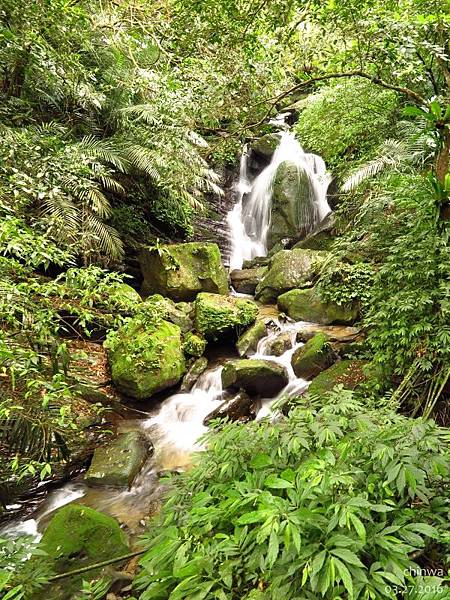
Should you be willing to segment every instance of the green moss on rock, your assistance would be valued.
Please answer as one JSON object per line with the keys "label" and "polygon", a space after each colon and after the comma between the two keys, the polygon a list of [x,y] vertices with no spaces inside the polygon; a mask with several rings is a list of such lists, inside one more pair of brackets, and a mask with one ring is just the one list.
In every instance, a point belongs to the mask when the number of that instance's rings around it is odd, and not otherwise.
{"label": "green moss on rock", "polygon": [[263,136],[254,142],[250,145],[250,149],[260,156],[268,160],[270,160],[280,142],[280,133],[270,133]]}
{"label": "green moss on rock", "polygon": [[87,483],[93,485],[99,485],[129,488],[142,467],[149,453],[150,444],[140,431],[131,431],[126,433],[121,434],[108,445],[99,447],[95,449],[91,464],[84,478]]}
{"label": "green moss on rock", "polygon": [[[45,563],[57,574],[74,570],[127,554],[129,551],[126,537],[116,520],[109,516],[88,507],[73,503],[56,511],[43,535],[39,548],[45,552],[48,556],[31,559]],[[52,582],[51,586],[46,586],[33,596],[33,600],[44,600],[50,598],[54,600],[69,600],[81,587],[82,580],[87,578],[85,573],[56,582]],[[89,574],[89,579],[100,577],[101,569],[93,569]]]}
{"label": "green moss on rock", "polygon": [[267,335],[267,326],[263,320],[258,320],[255,324],[248,329],[244,334],[240,336],[236,343],[236,347],[240,356],[247,356],[256,352],[257,347],[258,343],[261,339]]}
{"label": "green moss on rock", "polygon": [[304,345],[297,348],[292,357],[291,362],[295,375],[306,380],[310,380],[315,377],[321,372],[331,366],[335,358],[334,353],[330,345],[328,336],[322,333],[317,333],[309,340]]}
{"label": "green moss on rock", "polygon": [[314,288],[308,289],[293,289],[283,294],[278,297],[278,309],[283,312],[296,321],[306,321],[323,325],[338,324],[349,324],[355,321],[358,315],[358,310],[356,306],[340,305],[330,302],[323,302]]}
{"label": "green moss on rock", "polygon": [[176,325],[163,320],[152,322],[147,322],[139,317],[131,320],[116,332],[109,333],[105,345],[107,349],[113,383],[120,392],[138,400],[147,399],[157,392],[170,387],[179,382],[186,370],[185,359],[182,349],[181,334],[180,328]]}
{"label": "green moss on rock", "polygon": [[141,306],[140,312],[147,315],[151,318],[162,318],[180,327],[183,333],[190,331],[193,327],[193,321],[191,317],[193,310],[192,304],[185,302],[174,303],[176,302],[159,294],[154,294],[146,299]]}
{"label": "green moss on rock", "polygon": [[112,291],[109,295],[109,302],[112,303],[120,308],[126,308],[130,306],[137,305],[141,303],[142,299],[139,293],[133,288],[129,285],[125,283],[118,283],[112,287]]}
{"label": "green moss on rock", "polygon": [[191,356],[198,357],[202,356],[206,348],[207,343],[204,338],[196,334],[189,332],[184,338],[183,349],[184,353]]}
{"label": "green moss on rock", "polygon": [[195,384],[199,378],[208,366],[208,361],[206,357],[203,356],[196,359],[190,366],[188,371],[183,379],[181,386],[181,392],[189,392]]}
{"label": "green moss on rock", "polygon": [[195,305],[195,321],[196,329],[208,339],[216,339],[225,334],[235,333],[239,328],[248,326],[255,322],[258,312],[258,307],[253,301],[246,299],[207,293],[200,293],[197,297]]}
{"label": "green moss on rock", "polygon": [[319,272],[321,267],[330,255],[326,252],[317,251],[305,249],[296,249],[294,250],[284,250],[280,251],[274,255],[271,261],[269,269],[256,288],[255,298],[263,303],[270,303],[275,301],[278,296],[291,289],[298,288],[307,287],[311,285],[314,278]]}
{"label": "green moss on rock", "polygon": [[225,269],[222,265],[220,251],[216,243],[207,243],[191,242],[182,244],[164,245],[155,248],[142,250],[139,258],[144,279],[142,291],[144,295],[159,293],[178,301],[193,301],[199,292],[206,292],[224,294],[228,293],[228,278]]}
{"label": "green moss on rock", "polygon": [[222,371],[222,384],[225,389],[231,389],[238,390],[242,388],[251,395],[257,395],[268,398],[276,395],[288,384],[288,375],[286,369],[278,363],[273,361],[261,359],[241,359],[227,362]]}
{"label": "green moss on rock", "polygon": [[360,360],[341,360],[322,372],[316,377],[312,381],[308,389],[308,393],[319,396],[331,390],[337,385],[341,385],[346,389],[353,390],[359,385],[365,382],[368,379],[363,370],[367,362]]}

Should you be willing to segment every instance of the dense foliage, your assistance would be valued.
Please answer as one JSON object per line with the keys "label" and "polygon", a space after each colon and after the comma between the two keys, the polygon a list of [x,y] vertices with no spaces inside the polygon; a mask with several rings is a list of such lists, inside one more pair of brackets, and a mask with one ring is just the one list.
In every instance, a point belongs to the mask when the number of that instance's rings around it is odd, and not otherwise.
{"label": "dense foliage", "polygon": [[340,388],[326,397],[303,400],[282,421],[257,423],[243,428],[230,424],[208,435],[208,451],[202,455],[193,471],[171,483],[174,488],[162,512],[157,529],[153,526],[147,540],[151,546],[141,563],[143,569],[136,582],[138,589],[145,589],[140,599],[224,598],[280,599],[289,598],[357,598],[366,599],[397,598],[397,593],[413,586],[411,574],[419,567],[410,556],[431,556],[434,546],[448,542],[449,499],[445,491],[449,485],[448,435],[431,422],[407,419],[390,410],[363,406],[365,401]]}

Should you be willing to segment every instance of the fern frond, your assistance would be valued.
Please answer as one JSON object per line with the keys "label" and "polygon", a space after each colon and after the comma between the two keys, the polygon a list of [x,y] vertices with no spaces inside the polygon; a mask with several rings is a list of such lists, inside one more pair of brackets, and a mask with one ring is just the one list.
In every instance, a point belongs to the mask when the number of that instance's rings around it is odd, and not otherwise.
{"label": "fern frond", "polygon": [[370,161],[352,173],[343,184],[342,188],[345,193],[353,190],[359,186],[362,182],[369,178],[373,177],[389,167],[397,167],[405,160],[408,154],[408,149],[402,141],[391,139],[387,139],[382,145],[380,149],[380,156]]}
{"label": "fern frond", "polygon": [[129,146],[126,150],[126,157],[135,168],[144,172],[147,174],[157,182],[159,182],[161,178],[159,173],[155,165],[155,153],[148,149],[140,145],[134,145]]}
{"label": "fern frond", "polygon": [[122,172],[126,172],[127,164],[122,154],[122,149],[115,145],[114,141],[110,139],[104,140],[100,140],[91,135],[84,137],[77,145],[77,149],[87,154],[90,158],[94,158],[94,157],[112,165]]}

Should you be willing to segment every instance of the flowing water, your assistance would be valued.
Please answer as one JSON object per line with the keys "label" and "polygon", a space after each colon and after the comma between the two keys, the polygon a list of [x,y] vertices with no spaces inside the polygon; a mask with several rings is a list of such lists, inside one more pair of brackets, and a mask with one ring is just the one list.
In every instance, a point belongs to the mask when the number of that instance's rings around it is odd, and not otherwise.
{"label": "flowing water", "polygon": [[244,260],[267,256],[267,238],[270,226],[271,216],[271,204],[273,183],[278,169],[282,163],[287,162],[295,164],[299,173],[306,175],[309,185],[309,203],[313,206],[303,215],[299,215],[304,229],[310,231],[323,220],[330,210],[327,200],[327,191],[331,178],[327,172],[323,159],[317,155],[306,153],[292,134],[286,131],[281,133],[280,142],[273,155],[271,162],[256,178],[252,179],[249,173],[248,165],[249,157],[248,148],[244,147],[240,165],[240,176],[235,188],[237,196],[237,202],[227,217],[230,230],[232,246],[230,260],[230,269],[241,269]]}
{"label": "flowing water", "polygon": [[[207,430],[204,424],[205,418],[229,396],[222,388],[221,377],[222,366],[214,362],[200,377],[189,393],[178,393],[167,398],[153,412],[149,412],[147,419],[122,422],[118,431],[140,430],[152,441],[154,451],[135,480],[130,490],[120,490],[104,487],[89,487],[80,478],[49,494],[34,513],[28,519],[12,523],[2,530],[0,534],[10,536],[29,535],[40,536],[52,513],[58,508],[70,502],[77,501],[112,515],[125,524],[131,534],[136,535],[143,526],[143,518],[156,512],[162,489],[159,479],[161,472],[186,470],[190,465],[192,453],[203,449],[200,438]],[[273,179],[280,164],[287,160],[294,163],[309,176],[311,201],[316,205],[316,219],[320,220],[330,211],[326,199],[326,192],[329,181],[323,161],[317,156],[306,154],[292,135],[284,132],[270,164],[251,182],[248,172],[248,155],[245,147],[242,155],[239,180],[237,184],[238,200],[228,219],[230,225],[233,249],[230,268],[240,268],[244,259],[265,255],[267,234],[270,223],[270,210]],[[283,323],[273,316],[266,316],[270,331],[259,343],[255,354],[250,358],[259,359],[264,358],[281,364],[287,371],[289,382],[276,398],[259,399],[258,421],[266,417],[277,418],[271,407],[281,397],[298,395],[307,388],[308,382],[296,377],[291,366],[292,355],[301,344],[297,339],[298,330],[303,327],[303,323]],[[271,355],[273,343],[280,334],[286,342],[285,351],[279,356]]]}

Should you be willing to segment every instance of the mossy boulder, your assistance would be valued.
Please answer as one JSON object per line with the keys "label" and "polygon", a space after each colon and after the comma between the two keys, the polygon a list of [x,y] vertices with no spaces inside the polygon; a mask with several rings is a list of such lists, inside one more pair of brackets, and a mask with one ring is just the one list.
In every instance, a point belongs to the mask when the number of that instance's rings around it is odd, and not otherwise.
{"label": "mossy boulder", "polygon": [[281,137],[279,133],[270,133],[263,136],[255,141],[250,145],[250,149],[256,154],[269,162],[280,142]]}
{"label": "mossy boulder", "polygon": [[124,309],[130,306],[134,306],[142,302],[142,299],[140,295],[134,288],[129,285],[125,283],[118,283],[112,287],[111,293],[109,295],[109,302],[113,302],[117,306]]}
{"label": "mossy boulder", "polygon": [[242,389],[251,395],[261,396],[267,398],[275,396],[288,384],[288,374],[285,368],[278,363],[270,360],[258,359],[242,359],[229,361],[224,367],[222,371],[222,384],[224,389],[228,389],[237,390]]}
{"label": "mossy boulder", "polygon": [[301,379],[310,380],[318,375],[318,374],[332,365],[335,359],[334,353],[329,343],[328,337],[322,333],[318,333],[305,344],[296,349],[292,357],[291,362],[295,375]]}
{"label": "mossy boulder", "polygon": [[354,305],[339,305],[332,302],[326,302],[321,299],[315,289],[294,289],[283,294],[278,297],[278,308],[292,319],[298,321],[307,321],[324,325],[337,324],[349,324],[354,322],[358,316],[358,308]]}
{"label": "mossy boulder", "polygon": [[240,356],[248,356],[255,353],[258,345],[258,342],[267,335],[267,326],[263,320],[258,320],[255,324],[248,329],[245,333],[240,336],[236,343],[236,347]]}
{"label": "mossy boulder", "polygon": [[199,335],[191,332],[189,332],[184,336],[183,349],[184,353],[190,356],[197,357],[202,356],[206,348],[207,343],[205,339]]}
{"label": "mossy boulder", "polygon": [[142,249],[139,258],[144,279],[142,290],[143,295],[158,293],[171,298],[176,301],[193,301],[199,292],[206,292],[224,294],[228,293],[228,276],[222,263],[219,247],[214,243],[191,242],[179,244],[165,245],[150,249]]}
{"label": "mossy boulder", "polygon": [[204,293],[200,293],[197,297],[195,305],[195,323],[197,331],[203,335],[208,339],[216,339],[224,335],[232,334],[237,332],[239,328],[244,328],[254,323],[258,314],[258,307],[252,300],[241,298],[216,294]]}
{"label": "mossy boulder", "polygon": [[84,478],[86,482],[91,485],[97,485],[130,488],[136,476],[141,469],[149,453],[151,446],[149,442],[141,432],[137,431],[132,431],[121,434],[106,446],[102,446],[95,449],[91,464]]}
{"label": "mossy boulder", "polygon": [[173,386],[179,382],[186,370],[185,358],[182,350],[181,331],[177,325],[164,320],[148,321],[135,317],[117,331],[109,334],[105,344],[108,351],[108,356],[113,383],[120,392],[132,398],[139,400],[147,399],[157,392]]}
{"label": "mossy boulder", "polygon": [[279,166],[273,182],[271,213],[271,219],[267,239],[267,244],[269,249],[285,238],[298,238],[307,234],[317,218],[314,191],[307,173],[300,167],[291,161],[285,161]]}
{"label": "mossy boulder", "polygon": [[326,252],[317,251],[305,249],[296,249],[292,250],[282,250],[275,254],[271,261],[269,269],[256,288],[255,298],[263,303],[270,303],[275,301],[278,296],[291,289],[298,288],[307,287],[311,285],[314,278],[319,272],[321,267],[330,255]]}
{"label": "mossy boulder", "polygon": [[154,294],[146,299],[141,308],[141,312],[148,315],[152,318],[162,318],[180,327],[182,332],[186,333],[193,328],[193,307],[192,303],[184,302],[175,303],[174,301],[159,294]]}
{"label": "mossy boulder", "polygon": [[359,385],[365,382],[367,379],[364,369],[367,363],[361,360],[341,360],[322,372],[313,379],[308,389],[308,393],[319,396],[331,390],[337,385],[341,385],[346,389],[353,390]]}
{"label": "mossy boulder", "polygon": [[[54,573],[59,574],[74,570],[114,558],[126,555],[129,551],[125,534],[120,528],[118,522],[111,517],[88,507],[73,503],[65,506],[56,511],[43,535],[38,547],[46,553],[46,557],[37,557],[30,559],[48,565]],[[82,582],[86,577],[86,573],[82,573],[44,587],[33,595],[33,600],[70,600],[76,592],[80,591]],[[102,569],[93,569],[88,572],[89,579],[99,577]]]}
{"label": "mossy boulder", "polygon": [[306,238],[296,243],[293,248],[299,248],[317,250],[323,250],[330,251],[336,238],[333,234],[334,223],[335,221],[333,213],[329,213],[315,228],[312,232],[308,234]]}
{"label": "mossy boulder", "polygon": [[267,271],[266,265],[261,267],[255,267],[247,269],[233,270],[230,275],[232,285],[235,291],[243,294],[254,295],[257,286]]}

